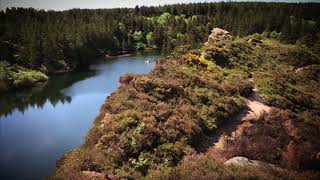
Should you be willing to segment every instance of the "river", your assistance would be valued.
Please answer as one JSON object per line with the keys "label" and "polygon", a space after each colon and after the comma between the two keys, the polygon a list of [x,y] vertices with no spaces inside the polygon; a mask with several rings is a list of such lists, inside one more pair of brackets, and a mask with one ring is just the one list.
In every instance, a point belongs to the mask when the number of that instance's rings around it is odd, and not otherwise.
{"label": "river", "polygon": [[[107,96],[116,90],[119,85],[119,77],[127,73],[141,73],[146,74],[154,67],[157,54],[153,52],[129,57],[123,57],[104,59],[99,59],[95,64],[91,65],[89,69],[58,76],[52,76],[48,82],[41,86],[28,90],[1,95],[0,100],[0,179],[7,180],[14,180],[43,179],[54,172],[57,159],[70,150],[78,147],[84,142],[84,138],[86,134],[92,126],[95,118],[98,114],[101,106],[105,101]],[[145,63],[146,60],[150,60],[150,63]]]}

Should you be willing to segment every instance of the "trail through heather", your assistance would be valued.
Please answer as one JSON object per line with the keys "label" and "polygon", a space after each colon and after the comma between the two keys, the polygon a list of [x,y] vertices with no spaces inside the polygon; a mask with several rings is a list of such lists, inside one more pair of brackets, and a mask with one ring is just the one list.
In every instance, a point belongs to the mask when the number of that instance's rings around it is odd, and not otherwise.
{"label": "trail through heather", "polygon": [[247,109],[237,115],[224,124],[211,136],[207,137],[208,138],[204,144],[199,150],[199,152],[207,152],[210,148],[210,150],[214,149],[221,150],[224,148],[224,142],[226,138],[231,138],[238,134],[241,134],[242,130],[247,127],[251,125],[250,121],[256,119],[258,119],[263,112],[269,112],[272,107],[266,104],[259,94],[256,88],[254,88],[251,95],[249,97],[245,98],[245,102],[247,106]]}

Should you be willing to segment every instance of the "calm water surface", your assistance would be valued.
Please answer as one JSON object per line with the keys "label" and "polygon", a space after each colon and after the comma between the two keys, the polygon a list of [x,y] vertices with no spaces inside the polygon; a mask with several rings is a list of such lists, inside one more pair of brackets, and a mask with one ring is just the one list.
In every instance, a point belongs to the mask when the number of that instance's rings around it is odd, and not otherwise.
{"label": "calm water surface", "polygon": [[[0,96],[0,179],[6,180],[25,179],[43,179],[52,173],[55,169],[56,160],[66,152],[81,145],[84,141],[84,137],[92,126],[94,119],[99,112],[100,107],[104,102],[107,96],[117,89],[119,77],[127,73],[148,73],[154,66],[157,55],[154,53],[110,59],[101,59],[95,64],[90,66],[90,70],[52,77],[46,84],[28,91],[18,92]],[[152,63],[144,63],[149,59]]]}

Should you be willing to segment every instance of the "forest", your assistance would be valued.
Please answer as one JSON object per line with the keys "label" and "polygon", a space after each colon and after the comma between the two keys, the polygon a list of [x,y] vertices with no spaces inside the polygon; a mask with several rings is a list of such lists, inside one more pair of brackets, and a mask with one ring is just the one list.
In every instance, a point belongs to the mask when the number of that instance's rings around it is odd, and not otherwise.
{"label": "forest", "polygon": [[[222,2],[220,3],[201,3],[169,5],[156,7],[144,7],[108,9],[75,9],[64,11],[47,11],[34,9],[12,8],[0,12],[0,67],[1,71],[0,78],[0,91],[4,91],[27,86],[31,86],[47,79],[47,75],[64,73],[91,63],[95,57],[109,56],[132,53],[143,50],[158,49],[165,55],[175,52],[182,52],[201,47],[213,27],[220,27],[229,31],[233,34],[241,37],[255,33],[266,33],[272,35],[277,34],[279,39],[284,42],[291,43],[299,42],[308,46],[315,52],[319,52],[320,41],[319,30],[320,14],[319,10],[320,5],[316,3],[295,4],[285,3],[264,3]],[[18,76],[20,81],[16,80]]]}

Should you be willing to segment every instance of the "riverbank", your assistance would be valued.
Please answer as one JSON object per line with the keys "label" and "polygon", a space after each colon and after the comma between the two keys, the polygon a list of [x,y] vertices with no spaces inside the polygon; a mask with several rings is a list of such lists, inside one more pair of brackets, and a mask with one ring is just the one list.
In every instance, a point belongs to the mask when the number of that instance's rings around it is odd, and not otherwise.
{"label": "riverbank", "polygon": [[[35,70],[31,70],[17,65],[11,66],[7,61],[0,61],[0,93],[7,93],[11,91],[20,90],[31,88],[42,84],[49,79],[50,76],[57,75],[64,75],[64,74],[76,71],[83,66],[87,67],[96,62],[91,62],[91,64],[81,65],[81,67],[76,67],[75,65],[71,66],[64,64],[62,69],[58,70],[51,68],[41,68],[40,67],[41,71]],[[106,55],[105,58],[118,58],[134,56],[141,54],[152,52],[156,52],[158,50],[154,48],[147,48],[143,51],[138,51],[134,53],[121,54],[117,55]]]}
{"label": "riverbank", "polygon": [[127,51],[120,53],[116,54],[118,53],[114,54],[106,54],[105,57],[110,58],[125,57],[127,57],[132,56],[136,54],[150,52],[155,51],[159,51],[159,49],[157,48],[148,47],[142,50],[131,52],[127,52]]}
{"label": "riverbank", "polygon": [[[106,98],[118,88],[119,84],[119,78],[123,75],[129,73],[136,73],[147,74],[154,66],[158,54],[154,53],[145,53],[140,55],[111,59],[99,58],[89,67],[61,75],[50,76],[50,79],[44,84],[35,87],[7,93],[0,96],[0,113],[1,133],[0,140],[1,144],[0,149],[1,152],[0,157],[1,179],[13,179],[17,180],[32,179],[44,179],[55,171],[56,160],[71,149],[81,146],[84,142],[84,137],[92,126],[93,122]],[[144,63],[147,60],[151,60],[149,64]],[[19,173],[17,173],[17,167],[19,167]]]}
{"label": "riverbank", "polygon": [[104,57],[111,58],[124,57],[132,56],[134,54],[128,54],[130,53],[126,54],[114,55],[108,55],[108,54]]}

